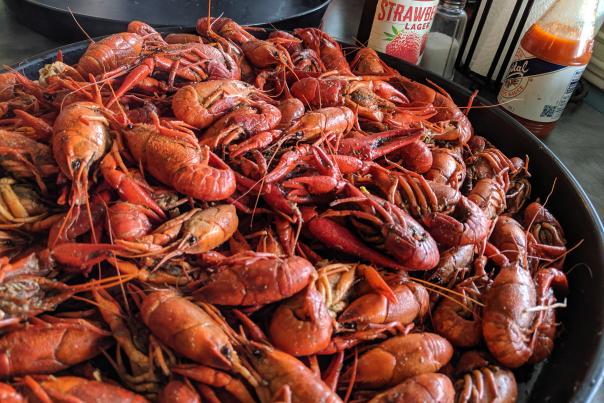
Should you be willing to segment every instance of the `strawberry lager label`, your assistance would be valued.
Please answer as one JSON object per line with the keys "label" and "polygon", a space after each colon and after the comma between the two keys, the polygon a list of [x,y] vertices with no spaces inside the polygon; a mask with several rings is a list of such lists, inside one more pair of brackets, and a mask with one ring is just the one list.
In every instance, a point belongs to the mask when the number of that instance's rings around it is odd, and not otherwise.
{"label": "strawberry lager label", "polygon": [[374,49],[397,57],[410,63],[417,64],[421,59],[425,44],[439,1],[435,0],[379,0],[377,6],[369,39],[368,46]]}

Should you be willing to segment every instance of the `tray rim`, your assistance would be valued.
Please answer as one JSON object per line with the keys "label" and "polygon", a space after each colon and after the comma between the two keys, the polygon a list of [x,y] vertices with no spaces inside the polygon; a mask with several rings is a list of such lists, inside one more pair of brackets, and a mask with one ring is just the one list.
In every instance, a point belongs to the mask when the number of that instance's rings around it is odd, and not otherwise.
{"label": "tray rim", "polygon": [[[300,12],[296,14],[289,15],[283,18],[272,21],[261,22],[245,25],[248,26],[260,26],[273,24],[307,15],[315,12],[324,7],[326,7],[334,0],[316,0],[320,3],[316,6]],[[72,10],[75,17],[81,16],[82,17],[101,22],[121,23],[128,24],[130,21],[118,19],[113,19],[105,17],[101,17],[89,14],[78,12]],[[69,10],[43,3],[37,0],[18,0],[28,3],[33,6],[46,9],[63,14],[69,14]],[[164,29],[176,26],[173,24],[150,24],[155,27]],[[194,30],[195,26],[181,25],[187,29]],[[77,41],[72,44],[78,43]]]}

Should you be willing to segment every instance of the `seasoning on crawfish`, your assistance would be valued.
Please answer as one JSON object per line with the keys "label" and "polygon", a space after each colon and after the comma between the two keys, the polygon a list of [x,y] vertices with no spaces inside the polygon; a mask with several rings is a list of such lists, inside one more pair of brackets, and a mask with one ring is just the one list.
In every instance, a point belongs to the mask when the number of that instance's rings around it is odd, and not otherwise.
{"label": "seasoning on crawfish", "polygon": [[[508,157],[484,137],[475,136],[470,120],[444,91],[406,78],[383,62],[373,49],[360,49],[349,65],[338,42],[317,28],[276,31],[261,40],[229,18],[202,18],[197,25],[199,35],[173,34],[165,39],[146,23],[132,22],[127,31],[93,43],[74,68],[58,60],[42,70],[39,82],[14,73],[0,74],[0,169],[0,377],[0,400],[83,400],[172,401],[314,401],[471,400],[475,397],[515,399],[518,391],[512,369],[545,360],[555,347],[557,308],[569,287],[563,270],[567,250],[565,233],[553,213],[537,202],[530,203],[532,179],[524,156]],[[426,30],[432,1],[379,2],[377,16]],[[457,358],[461,348],[480,349]]]}

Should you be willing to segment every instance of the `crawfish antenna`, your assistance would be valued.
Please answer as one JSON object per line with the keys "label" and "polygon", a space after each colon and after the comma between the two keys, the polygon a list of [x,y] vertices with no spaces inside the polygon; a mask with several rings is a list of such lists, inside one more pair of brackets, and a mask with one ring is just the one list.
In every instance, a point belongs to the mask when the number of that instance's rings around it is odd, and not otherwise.
{"label": "crawfish antenna", "polygon": [[207,6],[208,4],[207,11],[207,21],[208,31],[210,31],[212,30],[211,25],[211,0],[208,0]]}
{"label": "crawfish antenna", "polygon": [[90,41],[93,43],[95,43],[95,42],[86,31],[80,24],[77,20],[73,12],[69,6],[67,6],[67,9],[69,13],[73,19],[75,23],[80,30],[88,39]]}
{"label": "crawfish antenna", "polygon": [[351,370],[351,376],[350,378],[348,387],[345,394],[344,401],[346,403],[349,401],[356,380],[358,365],[358,350],[355,346],[354,353],[354,359],[353,364]]}
{"label": "crawfish antenna", "polygon": [[465,109],[464,114],[467,116],[472,107],[473,103],[479,92],[479,90],[474,90],[469,98],[468,103]]}

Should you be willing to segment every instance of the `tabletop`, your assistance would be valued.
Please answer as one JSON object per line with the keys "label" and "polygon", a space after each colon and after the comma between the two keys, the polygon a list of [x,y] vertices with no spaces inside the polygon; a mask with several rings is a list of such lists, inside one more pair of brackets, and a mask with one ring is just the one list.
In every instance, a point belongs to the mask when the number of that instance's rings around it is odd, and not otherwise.
{"label": "tabletop", "polygon": [[[593,203],[600,217],[604,217],[604,164],[601,153],[604,149],[604,93],[594,87],[590,87],[588,95],[582,103],[569,106],[557,126],[545,143],[557,155],[573,174],[585,190]],[[13,64],[26,57],[63,45],[45,37],[18,23],[12,18],[2,2],[0,6],[0,66]],[[357,31],[364,0],[333,0],[326,13],[323,28],[338,39],[352,43]],[[604,401],[604,388],[601,388],[594,401]]]}

